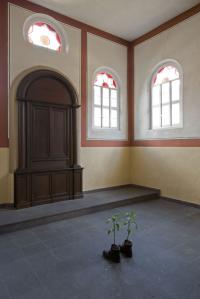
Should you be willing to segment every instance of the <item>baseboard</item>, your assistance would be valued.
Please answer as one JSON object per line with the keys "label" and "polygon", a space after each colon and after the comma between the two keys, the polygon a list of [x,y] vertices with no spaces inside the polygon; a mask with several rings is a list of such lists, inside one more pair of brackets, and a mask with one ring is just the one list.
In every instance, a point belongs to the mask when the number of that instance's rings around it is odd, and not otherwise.
{"label": "baseboard", "polygon": [[133,187],[145,190],[148,190],[146,189],[157,192],[160,194],[160,190],[155,188],[147,187],[141,185],[131,184],[127,184],[125,185],[121,185],[108,187],[104,188],[94,189],[82,192],[84,193],[82,194],[87,194],[97,192],[117,190],[120,189]]}
{"label": "baseboard", "polygon": [[0,209],[14,209],[14,204],[10,203],[2,203],[4,204],[0,204]]}
{"label": "baseboard", "polygon": [[131,184],[127,184],[125,185],[121,185],[108,187],[95,189],[84,191],[83,194],[88,194],[96,192],[108,191],[111,190],[109,191],[125,188],[130,187],[133,185]]}
{"label": "baseboard", "polygon": [[161,194],[161,190],[159,189],[146,186],[134,184],[131,184],[131,186],[136,188],[143,189],[147,189],[152,191],[159,192],[159,194]]}
{"label": "baseboard", "polygon": [[168,197],[161,196],[161,199],[172,202],[177,203],[183,205],[192,207],[200,209],[198,208],[200,208],[200,204],[193,203],[182,200],[177,199]]}

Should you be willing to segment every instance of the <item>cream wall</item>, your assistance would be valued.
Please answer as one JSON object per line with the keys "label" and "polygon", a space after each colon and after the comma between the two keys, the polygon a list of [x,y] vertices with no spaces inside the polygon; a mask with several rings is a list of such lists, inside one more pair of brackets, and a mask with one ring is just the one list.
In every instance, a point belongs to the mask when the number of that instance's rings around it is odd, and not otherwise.
{"label": "cream wall", "polygon": [[[9,123],[10,149],[0,149],[0,203],[12,203],[14,199],[13,192],[14,187],[13,178],[14,171],[17,167],[17,110],[15,96],[17,87],[21,79],[29,72],[36,69],[46,68],[54,70],[65,76],[72,84],[75,88],[79,97],[79,101],[81,105],[80,83],[81,85],[81,32],[79,29],[60,23],[68,37],[69,45],[69,51],[67,55],[65,52],[59,54],[42,48],[35,47],[24,40],[23,35],[23,25],[27,17],[31,16],[32,12],[17,6],[10,4],[9,7],[9,103]],[[81,129],[80,125],[81,121],[81,111],[79,108],[78,115],[78,156],[79,164],[84,167],[83,178],[83,185],[84,190],[88,190],[126,184],[130,183],[130,169],[129,165],[130,159],[130,148],[81,148],[80,143]],[[126,63],[124,66],[127,53],[120,45],[112,43],[104,39],[102,45],[98,45],[97,53],[93,51],[92,56],[95,61],[99,59],[99,54],[102,47],[102,52],[106,50],[107,58],[114,56],[113,48],[118,51],[121,62],[118,62],[117,69],[124,80],[126,85],[127,79],[125,73],[127,69]],[[123,99],[127,102],[125,86],[124,84]]]}
{"label": "cream wall", "polygon": [[152,147],[134,147],[132,150],[132,170],[131,174],[132,178],[132,183],[141,185],[160,189],[163,196],[169,197],[194,203],[200,204],[200,148],[190,148],[182,147],[184,148],[164,147],[160,148]]}
{"label": "cream wall", "polygon": [[[200,93],[200,75],[199,77],[200,63],[199,55],[200,51],[200,37],[199,33],[200,23],[200,13],[165,31],[142,43],[135,47],[135,80],[134,84],[135,92],[134,99],[135,97],[135,139],[139,140],[142,139],[192,138],[200,138],[200,121],[199,123],[200,107],[199,95]],[[155,68],[159,63],[169,59],[175,60],[179,63],[183,73],[183,128],[174,129],[166,129],[150,130],[150,79]]]}

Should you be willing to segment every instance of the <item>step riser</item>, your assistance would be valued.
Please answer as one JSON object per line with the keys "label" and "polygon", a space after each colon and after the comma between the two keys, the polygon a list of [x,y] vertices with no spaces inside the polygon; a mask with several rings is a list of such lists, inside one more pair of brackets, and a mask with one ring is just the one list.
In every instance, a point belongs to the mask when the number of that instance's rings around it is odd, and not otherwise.
{"label": "step riser", "polygon": [[145,201],[150,200],[158,199],[159,197],[159,193],[154,193],[156,194],[152,194],[141,196],[136,197],[132,199],[125,199],[115,202],[108,203],[100,205],[84,208],[78,210],[66,212],[54,215],[44,217],[26,221],[22,221],[22,222],[4,225],[0,226],[0,234],[4,234],[20,230],[22,230],[46,224],[53,222],[60,221],[68,219],[70,219],[90,214],[107,210],[128,205],[132,205],[131,204]]}

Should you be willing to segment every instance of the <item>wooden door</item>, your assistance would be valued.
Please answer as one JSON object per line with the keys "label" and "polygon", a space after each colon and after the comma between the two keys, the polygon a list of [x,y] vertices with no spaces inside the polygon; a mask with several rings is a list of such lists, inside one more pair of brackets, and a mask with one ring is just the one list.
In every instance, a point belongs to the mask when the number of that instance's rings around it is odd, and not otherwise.
{"label": "wooden door", "polygon": [[59,200],[76,198],[82,195],[82,168],[77,165],[76,120],[76,109],[78,108],[76,94],[68,81],[56,73],[49,71],[37,71],[28,75],[21,83],[18,89],[17,95],[19,116],[19,167],[15,175],[15,203],[16,207],[22,207]]}
{"label": "wooden door", "polygon": [[28,127],[30,131],[30,148],[29,155],[30,167],[36,169],[60,168],[64,168],[69,167],[73,165],[73,139],[72,116],[72,111],[71,107],[59,107],[51,105],[44,104],[30,103],[29,106],[30,111],[30,115]]}

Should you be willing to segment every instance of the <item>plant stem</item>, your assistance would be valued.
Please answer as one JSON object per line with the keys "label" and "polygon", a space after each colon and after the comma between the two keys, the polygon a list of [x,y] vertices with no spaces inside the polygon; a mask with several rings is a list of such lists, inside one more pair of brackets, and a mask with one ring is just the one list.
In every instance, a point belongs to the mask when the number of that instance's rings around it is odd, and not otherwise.
{"label": "plant stem", "polygon": [[114,245],[115,243],[115,226],[116,228],[115,224],[115,220],[114,223]]}
{"label": "plant stem", "polygon": [[130,230],[130,220],[128,223],[128,228],[127,232],[128,232],[127,236],[127,240],[129,240]]}

